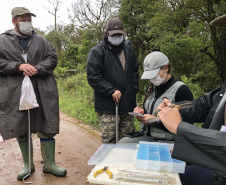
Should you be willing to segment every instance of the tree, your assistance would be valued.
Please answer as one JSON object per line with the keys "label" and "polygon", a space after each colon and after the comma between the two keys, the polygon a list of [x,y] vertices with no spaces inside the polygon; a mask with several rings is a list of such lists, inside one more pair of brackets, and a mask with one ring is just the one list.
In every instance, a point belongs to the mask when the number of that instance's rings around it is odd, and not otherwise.
{"label": "tree", "polygon": [[56,32],[57,30],[57,13],[60,8],[60,3],[62,3],[62,1],[60,0],[47,0],[53,7],[53,12],[49,9],[45,7],[43,7],[49,11],[47,12],[54,16],[54,27]]}
{"label": "tree", "polygon": [[49,41],[56,49],[58,56],[58,60],[61,59],[61,52],[63,48],[65,48],[66,45],[68,41],[67,37],[64,33],[55,31],[56,30],[54,30],[50,31],[46,36],[46,39],[49,40]]}
{"label": "tree", "polygon": [[82,37],[82,42],[79,48],[79,52],[77,57],[81,64],[82,63],[86,63],[87,55],[92,47],[93,47],[98,43],[100,42],[100,38],[103,37],[103,33],[99,32],[95,27],[91,26],[86,29],[85,29],[83,34]]}
{"label": "tree", "polygon": [[[46,34],[46,37],[56,49],[58,56],[59,64],[60,62],[59,66],[63,67],[67,67],[71,68],[74,66],[75,63],[75,57],[73,53],[71,50],[74,48],[77,50],[79,44],[81,44],[80,38],[77,38],[78,36],[74,29],[74,25],[70,24],[66,25],[62,25],[58,24],[57,27],[57,31],[51,27],[48,28],[49,30],[48,34]],[[71,58],[70,57],[74,59],[70,59],[74,64],[69,66],[67,65],[69,64],[67,59]],[[74,56],[65,56],[67,55],[72,55]],[[70,51],[66,51],[66,50],[70,50]],[[78,52],[76,51],[75,51],[76,53]]]}
{"label": "tree", "polygon": [[61,56],[62,56],[58,63],[58,66],[61,67],[67,67],[69,69],[75,69],[78,63],[79,63],[77,57],[78,57],[78,53],[79,45],[78,45],[71,43],[67,43],[65,47],[65,50],[63,50]]}
{"label": "tree", "polygon": [[153,18],[155,10],[153,8],[154,3],[155,5],[155,0],[122,0],[121,3],[121,7],[119,10],[119,16],[123,22],[128,37],[132,42],[134,50],[136,51],[139,56],[139,54],[143,54],[145,55],[149,53],[149,51],[153,50],[151,42],[155,36],[148,33],[151,31],[151,26],[149,23],[152,16]]}
{"label": "tree", "polygon": [[34,31],[38,34],[39,34],[43,36],[45,36],[45,32],[43,31],[39,28],[34,28]]}
{"label": "tree", "polygon": [[90,49],[101,41],[103,37],[106,26],[106,24],[107,20],[118,15],[118,7],[119,5],[118,0],[78,0],[78,1],[72,4],[72,14],[69,16],[72,23],[75,27],[77,35],[76,39],[81,41],[80,42],[80,46],[78,50],[78,54],[77,59],[80,64],[86,64],[86,58]]}
{"label": "tree", "polygon": [[[132,42],[134,48],[137,53],[140,64],[140,68],[143,72],[143,59],[149,52],[157,50],[161,51],[167,55],[173,67],[174,73],[179,80],[183,74],[191,81],[200,85],[204,91],[208,91],[225,82],[225,77],[222,77],[226,70],[225,65],[226,63],[224,58],[223,48],[226,48],[225,36],[221,33],[217,32],[216,39],[214,42],[213,37],[215,28],[210,28],[209,22],[218,16],[215,11],[221,9],[221,13],[225,11],[224,0],[158,0],[154,1],[142,0],[122,0],[122,5],[119,14],[126,26],[129,38]],[[143,85],[139,89],[144,90]],[[217,48],[217,46],[222,48]]]}
{"label": "tree", "polygon": [[[212,27],[210,27],[211,38],[213,43],[214,51],[214,55],[210,55],[210,57],[214,60],[217,67],[218,73],[222,80],[222,82],[225,82],[226,78],[226,35],[226,30],[224,29]],[[224,15],[226,11],[225,2],[224,0],[218,1],[220,0],[215,0],[214,3],[210,0],[207,0],[209,6],[208,7],[209,10],[211,14],[210,19],[209,21],[221,15]]]}
{"label": "tree", "polygon": [[[125,30],[126,30],[126,34],[131,42],[136,53],[139,61],[139,74],[140,78],[143,72],[143,61],[146,55],[152,51],[157,50],[153,44],[155,39],[155,35],[151,33],[151,27],[150,20],[154,15],[155,10],[153,8],[154,3],[155,5],[155,0],[122,0],[121,2],[121,6],[119,10],[119,16],[123,23]],[[147,86],[149,82],[145,80],[141,80],[139,84],[139,93],[137,98],[139,102],[140,101],[141,101],[143,95],[145,94]]]}
{"label": "tree", "polygon": [[86,28],[91,25],[95,26],[96,27],[102,23],[106,23],[106,22],[110,17],[117,16],[117,12],[119,4],[118,5],[118,0],[79,0],[73,4],[72,5],[72,13],[70,16],[71,21],[78,27],[82,28]]}
{"label": "tree", "polygon": [[[175,76],[179,79],[182,75],[186,75],[187,78],[192,78],[194,82],[199,82],[199,85],[206,91],[211,89],[219,83],[219,77],[217,76],[217,72],[214,67],[214,63],[209,56],[202,52],[207,48],[210,54],[212,52],[210,35],[206,18],[208,14],[207,15],[207,11],[206,4],[200,1],[188,0],[159,0],[155,5],[157,10],[154,16],[151,20],[153,32],[156,36],[155,46],[168,56],[173,67]],[[207,78],[206,74],[211,74],[211,77],[217,80],[215,82],[211,81]]]}

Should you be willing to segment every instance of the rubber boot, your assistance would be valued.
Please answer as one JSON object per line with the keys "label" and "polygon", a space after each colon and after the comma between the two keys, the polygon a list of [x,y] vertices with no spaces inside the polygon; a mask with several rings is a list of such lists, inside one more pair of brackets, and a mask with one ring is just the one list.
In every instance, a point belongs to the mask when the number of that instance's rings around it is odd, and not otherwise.
{"label": "rubber boot", "polygon": [[[20,147],[23,158],[24,163],[24,167],[19,173],[17,177],[18,180],[23,180],[24,177],[28,174],[29,174],[29,155],[28,140],[24,140],[26,141],[18,141],[19,147]],[[33,146],[31,141],[31,173],[35,171],[35,168],[33,160]],[[30,175],[25,178],[26,180]]]}
{"label": "rubber boot", "polygon": [[51,173],[56,176],[66,176],[67,172],[68,171],[64,168],[60,167],[55,164],[55,139],[53,138],[49,140],[47,140],[41,139],[41,150],[42,156],[44,160],[43,172],[46,173]]}

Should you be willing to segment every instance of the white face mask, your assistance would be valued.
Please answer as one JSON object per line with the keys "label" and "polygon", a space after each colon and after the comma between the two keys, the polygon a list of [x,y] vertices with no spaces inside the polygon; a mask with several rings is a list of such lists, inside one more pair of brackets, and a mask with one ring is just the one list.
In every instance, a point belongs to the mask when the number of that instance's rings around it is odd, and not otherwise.
{"label": "white face mask", "polygon": [[158,86],[162,84],[165,80],[166,76],[166,72],[164,78],[161,78],[160,76],[162,72],[153,79],[150,79],[150,81],[154,86]]}
{"label": "white face mask", "polygon": [[116,46],[120,45],[123,41],[123,35],[119,36],[109,37],[108,35],[108,40],[112,45]]}
{"label": "white face mask", "polygon": [[19,22],[20,27],[19,30],[22,34],[29,36],[32,34],[33,28],[32,23],[30,22]]}

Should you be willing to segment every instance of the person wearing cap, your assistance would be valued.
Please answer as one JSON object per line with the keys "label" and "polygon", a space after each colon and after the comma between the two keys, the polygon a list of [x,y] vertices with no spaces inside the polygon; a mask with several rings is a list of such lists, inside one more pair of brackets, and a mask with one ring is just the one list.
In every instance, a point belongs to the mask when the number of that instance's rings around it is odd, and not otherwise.
{"label": "person wearing cap", "polygon": [[[51,173],[57,176],[65,176],[67,173],[66,169],[60,167],[55,164],[55,141],[54,136],[59,133],[59,106],[57,85],[53,73],[54,70],[57,65],[57,54],[53,46],[42,36],[37,34],[33,31],[32,18],[37,16],[24,7],[14,7],[11,12],[14,29],[6,31],[0,35],[0,132],[4,140],[10,139],[16,137],[23,156],[24,163],[24,167],[17,177],[20,181],[29,173],[28,140],[28,124],[27,111],[20,111],[19,108],[22,82],[25,75],[30,77],[39,106],[38,108],[32,109],[30,111],[31,132],[37,134],[41,142],[41,151],[44,161],[43,172],[47,173]],[[31,146],[31,172],[35,172],[35,168],[33,160],[33,149]]]}
{"label": "person wearing cap", "polygon": [[[164,99],[163,103],[159,105],[158,109],[160,109],[158,115],[165,126],[170,132],[176,134],[176,137],[172,157],[178,159],[186,161],[193,165],[185,166],[185,173],[180,175],[181,181],[183,185],[226,185],[226,108],[226,81],[222,86],[212,91],[205,94],[204,96],[193,101],[194,106],[188,109],[183,109],[179,112],[177,108],[171,108],[168,106],[172,103],[168,100]],[[223,15],[210,22],[210,25],[226,29],[226,15]],[[187,120],[191,120],[198,123],[204,123],[203,128],[200,128],[186,123]]]}
{"label": "person wearing cap", "polygon": [[144,114],[144,117],[137,116],[137,119],[141,121],[141,133],[137,135],[140,137],[133,137],[130,133],[126,134],[130,137],[125,137],[118,142],[123,143],[139,143],[139,141],[153,141],[170,142],[174,142],[175,134],[170,133],[164,126],[161,122],[152,123],[152,124],[148,123],[148,119],[154,118],[155,114],[155,110],[160,103],[162,103],[162,98],[167,98],[173,102],[177,102],[185,100],[193,101],[193,96],[189,88],[182,82],[175,79],[171,74],[171,68],[168,57],[163,53],[158,51],[154,51],[149,54],[145,57],[143,65],[144,71],[141,79],[146,79],[150,80],[150,84],[147,91],[146,95],[144,98],[143,108],[137,107],[133,110],[136,113]]}
{"label": "person wearing cap", "polygon": [[112,143],[116,142],[116,119],[115,112],[116,110],[115,103],[118,102],[119,126],[119,139],[124,134],[128,132],[133,132],[135,129],[134,122],[134,118],[128,115],[128,112],[132,111],[136,105],[136,95],[139,89],[138,70],[139,65],[134,51],[130,45],[130,41],[125,41],[124,35],[125,33],[122,21],[118,18],[111,18],[107,23],[104,38],[102,42],[91,49],[87,58],[87,76],[88,82],[94,91],[94,98],[95,110],[98,114],[100,119],[101,135],[103,143]]}

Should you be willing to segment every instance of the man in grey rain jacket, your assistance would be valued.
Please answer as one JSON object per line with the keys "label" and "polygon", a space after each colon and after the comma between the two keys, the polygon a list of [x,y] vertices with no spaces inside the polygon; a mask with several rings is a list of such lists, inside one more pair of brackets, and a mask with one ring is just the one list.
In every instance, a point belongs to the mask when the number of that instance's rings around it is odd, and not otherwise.
{"label": "man in grey rain jacket", "polygon": [[[43,172],[51,173],[57,176],[65,176],[67,173],[66,169],[59,167],[55,164],[55,143],[54,136],[59,133],[59,111],[58,92],[56,82],[53,73],[54,70],[57,65],[57,53],[51,44],[42,36],[34,33],[32,26],[31,19],[35,14],[31,13],[26,7],[16,7],[12,9],[12,21],[15,27],[13,30],[9,30],[0,35],[0,132],[4,140],[16,137],[23,156],[24,164],[24,168],[18,175],[18,180],[22,180],[29,172],[28,165],[28,124],[27,111],[20,111],[19,108],[22,82],[25,75],[28,75],[31,79],[39,107],[31,110],[30,111],[31,132],[36,133],[40,139],[41,143],[41,150],[44,161]],[[34,163],[32,157],[31,168],[31,172],[35,171]],[[21,54],[27,55],[27,64]],[[33,158],[33,149],[31,155]]]}

